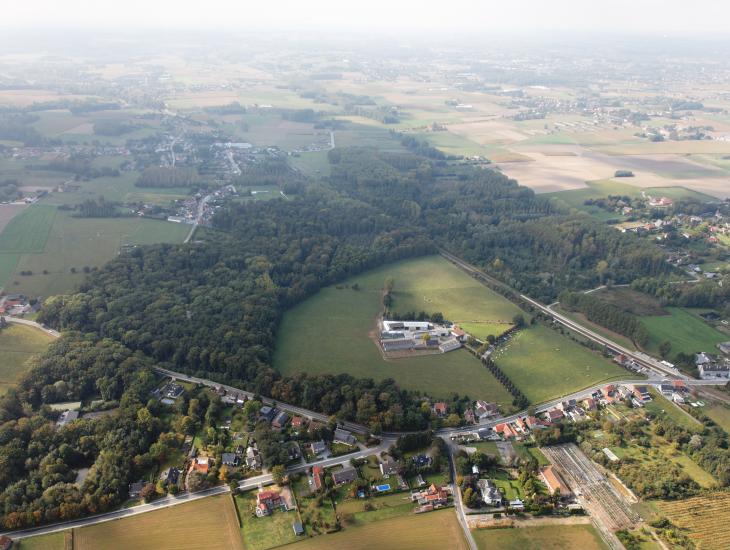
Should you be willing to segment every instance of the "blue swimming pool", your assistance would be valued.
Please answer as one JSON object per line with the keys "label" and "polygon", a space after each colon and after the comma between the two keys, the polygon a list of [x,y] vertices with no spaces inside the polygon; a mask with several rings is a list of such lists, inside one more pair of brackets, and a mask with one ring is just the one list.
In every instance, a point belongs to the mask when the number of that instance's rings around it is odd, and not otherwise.
{"label": "blue swimming pool", "polygon": [[385,492],[389,490],[391,488],[389,484],[383,484],[375,487],[378,492]]}

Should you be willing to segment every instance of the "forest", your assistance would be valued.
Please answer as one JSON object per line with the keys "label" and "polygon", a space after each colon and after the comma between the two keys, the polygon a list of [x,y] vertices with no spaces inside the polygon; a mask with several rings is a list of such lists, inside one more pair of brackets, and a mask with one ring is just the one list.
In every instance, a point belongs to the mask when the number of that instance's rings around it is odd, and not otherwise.
{"label": "forest", "polygon": [[[650,245],[583,218],[566,214],[498,172],[451,165],[410,152],[399,154],[356,148],[331,151],[332,175],[322,181],[296,180],[298,193],[288,199],[225,204],[216,214],[201,243],[137,247],[123,253],[101,269],[90,274],[76,294],[48,298],[37,321],[65,332],[34,365],[17,387],[0,400],[0,510],[6,527],[13,528],[103,511],[121,501],[130,480],[167,427],[152,417],[148,400],[154,380],[149,367],[153,364],[219,381],[343,419],[365,423],[373,432],[428,429],[431,417],[428,396],[402,390],[391,380],[356,379],[347,375],[311,376],[305,373],[285,378],[270,367],[275,337],[283,312],[326,286],[380,265],[448,248],[515,287],[545,301],[568,288],[587,288],[607,279],[630,282],[634,274],[650,278],[668,270],[660,252]],[[55,429],[49,403],[100,398],[120,402],[119,414]],[[150,185],[180,185],[198,177],[159,168],[146,170],[140,181]],[[74,468],[94,464],[81,489],[71,482]],[[459,413],[468,396],[452,396]],[[98,213],[101,203],[86,204],[88,214]],[[268,461],[276,463],[278,450],[274,443]],[[285,177],[276,166],[272,175]]]}

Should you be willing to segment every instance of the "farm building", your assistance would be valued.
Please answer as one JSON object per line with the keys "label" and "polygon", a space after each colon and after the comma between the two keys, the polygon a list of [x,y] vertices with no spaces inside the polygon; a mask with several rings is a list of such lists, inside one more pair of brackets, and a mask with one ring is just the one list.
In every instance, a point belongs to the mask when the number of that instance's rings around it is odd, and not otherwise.
{"label": "farm building", "polygon": [[558,490],[562,498],[570,495],[570,491],[557,472],[553,468],[552,466],[548,466],[540,470],[540,477],[547,487],[551,494],[555,494]]}

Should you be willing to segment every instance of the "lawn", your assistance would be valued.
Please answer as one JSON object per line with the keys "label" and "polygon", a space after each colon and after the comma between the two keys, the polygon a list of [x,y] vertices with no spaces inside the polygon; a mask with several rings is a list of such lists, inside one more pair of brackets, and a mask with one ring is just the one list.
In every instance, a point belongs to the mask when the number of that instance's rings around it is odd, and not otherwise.
{"label": "lawn", "polygon": [[717,344],[728,340],[728,335],[724,335],[709,325],[691,310],[672,307],[667,309],[671,315],[641,317],[641,320],[650,333],[650,341],[646,347],[648,352],[657,354],[659,346],[663,341],[668,341],[672,344],[670,356],[674,356],[678,353],[694,354],[701,351],[714,352]]}
{"label": "lawn", "polygon": [[730,407],[717,403],[719,404],[714,404],[704,409],[703,412],[729,434],[730,434]]}
{"label": "lawn", "polygon": [[40,253],[45,249],[46,243],[57,212],[56,207],[37,205],[32,205],[13,218],[0,234],[0,253],[6,254],[11,253]]}
{"label": "lawn", "polygon": [[[100,267],[118,255],[123,244],[136,245],[151,244],[164,242],[181,243],[189,230],[189,226],[164,221],[134,217],[112,218],[76,218],[65,212],[58,212],[53,223],[44,249],[32,254],[23,254],[19,260],[7,288],[33,296],[44,296],[72,292],[84,278],[83,267]],[[20,275],[21,271],[31,271],[32,275]],[[71,272],[72,267],[77,273]]]}
{"label": "lawn", "polygon": [[298,520],[296,511],[276,511],[272,515],[260,518],[252,514],[256,501],[256,491],[252,491],[235,496],[235,501],[242,524],[241,531],[245,550],[262,550],[279,546],[296,541],[296,536],[293,531],[292,524]]}
{"label": "lawn", "polygon": [[[391,277],[395,280],[395,289],[401,293],[401,304],[407,304],[418,295],[422,296],[435,269],[440,269],[450,277],[446,283],[451,286],[450,294],[462,305],[469,301],[459,296],[461,292],[477,300],[479,289],[486,296],[485,300],[493,300],[491,291],[481,286],[476,288],[465,285],[470,279],[459,279],[462,274],[440,257],[431,257],[396,263],[352,278],[341,285],[328,287],[286,313],[279,330],[273,364],[277,370],[287,375],[303,371],[312,375],[348,373],[356,377],[367,377],[375,379],[393,378],[402,388],[425,391],[434,396],[446,397],[454,392],[476,399],[485,399],[508,407],[513,398],[478,360],[463,349],[448,353],[385,361],[372,336],[376,328],[375,319],[380,311],[381,289],[386,278]],[[456,305],[452,308],[445,302],[446,288],[440,294],[437,287],[428,291],[433,301],[428,303],[438,312],[437,305],[447,317],[465,311],[467,306]],[[464,286],[461,290],[453,286],[455,281],[461,280]],[[358,283],[358,291],[351,288],[353,283]],[[408,288],[421,289],[408,294]]]}
{"label": "lawn", "polygon": [[566,548],[573,548],[583,550],[602,550],[607,549],[596,530],[590,525],[557,525],[555,526],[546,526],[503,529],[485,529],[472,531],[478,547],[485,550],[496,548],[503,550],[562,550]]}
{"label": "lawn", "polygon": [[44,332],[31,327],[13,324],[0,331],[0,388],[0,396],[15,384],[26,368],[27,361],[34,355],[43,352],[54,338]]}
{"label": "lawn", "polygon": [[[412,514],[414,506],[410,500],[409,493],[398,493],[364,499],[356,499],[350,498],[337,503],[337,511],[346,527],[357,526],[390,518]],[[373,508],[367,511],[366,506]]]}
{"label": "lawn", "polygon": [[519,442],[514,442],[513,446],[518,456],[528,461],[531,457],[536,459],[539,466],[546,466],[550,464],[549,460],[544,455],[539,448]]}
{"label": "lawn", "polygon": [[157,550],[177,548],[208,550],[216,550],[243,549],[238,520],[230,494],[209,497],[132,517],[111,521],[74,530],[74,550],[96,550],[102,548],[106,550],[125,550],[131,548],[138,550]]}
{"label": "lawn", "polygon": [[532,403],[541,403],[606,381],[625,379],[634,377],[629,372],[596,353],[543,325],[535,325],[517,333],[509,342],[495,352],[493,357],[496,363]]}
{"label": "lawn", "polygon": [[467,550],[462,532],[453,510],[443,510],[417,515],[408,515],[346,528],[341,532],[316,537],[299,543],[295,546],[296,550],[370,550],[374,548],[381,550],[421,550],[435,548],[442,548],[452,550]]}
{"label": "lawn", "polygon": [[317,496],[309,496],[310,492],[310,488],[307,476],[303,475],[294,482],[293,487],[299,508],[302,523],[308,536],[328,533],[336,528],[336,514],[335,509],[330,499],[324,498],[320,501]]}

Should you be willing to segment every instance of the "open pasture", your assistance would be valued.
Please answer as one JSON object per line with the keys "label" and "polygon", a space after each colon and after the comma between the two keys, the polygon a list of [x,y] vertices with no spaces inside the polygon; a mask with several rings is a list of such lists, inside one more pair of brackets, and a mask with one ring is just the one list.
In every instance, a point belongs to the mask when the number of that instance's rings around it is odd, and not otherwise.
{"label": "open pasture", "polygon": [[727,528],[730,518],[730,492],[716,492],[687,499],[672,501],[657,501],[656,505],[662,515],[666,517],[675,525],[687,531],[688,536],[695,544],[698,550],[720,550],[730,548],[730,532]]}
{"label": "open pasture", "polygon": [[[445,291],[449,280],[462,281],[460,286],[451,286],[451,296],[458,296],[462,304],[478,299],[480,290],[489,304],[491,291],[477,284],[439,256],[400,262],[382,267],[352,278],[339,285],[328,287],[286,313],[279,329],[273,364],[276,369],[288,376],[297,372],[343,374],[377,379],[392,378],[404,388],[425,391],[435,396],[447,396],[452,392],[493,401],[505,405],[511,403],[512,397],[478,360],[464,349],[448,353],[389,360],[384,359],[376,342],[376,318],[381,310],[382,289],[386,278],[394,278],[396,290],[403,293],[413,291],[414,300],[423,298],[423,290],[431,285],[431,294],[442,301],[432,311],[442,311],[446,317],[463,312],[456,308],[451,312],[445,296],[434,293],[441,275],[445,275]],[[421,285],[422,292],[414,292]],[[481,315],[490,315],[487,309]],[[356,282],[358,290],[351,288]]]}
{"label": "open pasture", "polygon": [[556,525],[552,526],[527,527],[499,529],[487,529],[473,530],[472,532],[479,548],[485,550],[495,548],[502,550],[561,550],[565,548],[572,548],[584,550],[603,550],[607,548],[592,525]]}
{"label": "open pasture", "polygon": [[589,386],[609,381],[633,378],[632,374],[598,354],[586,348],[553,330],[541,325],[535,325],[518,332],[510,341],[498,349],[493,356],[495,362],[532,403],[540,403],[569,394]]}
{"label": "open pasture", "polygon": [[[59,212],[54,221],[44,248],[20,256],[13,274],[8,281],[7,288],[33,296],[44,296],[71,292],[84,279],[83,267],[100,267],[118,254],[122,245],[139,245],[161,243],[181,243],[189,230],[189,226],[158,220],[133,217],[109,218],[75,218],[66,212]],[[33,275],[20,275],[22,271],[30,271]]]}
{"label": "open pasture", "polygon": [[646,347],[649,352],[656,354],[661,343],[668,340],[672,345],[670,353],[672,357],[680,352],[692,354],[702,351],[715,352],[717,344],[728,340],[727,336],[713,328],[691,310],[681,308],[671,307],[666,309],[671,315],[651,316],[640,317],[642,322],[648,330],[650,335],[650,341]]}
{"label": "open pasture", "polygon": [[296,511],[275,511],[271,516],[258,518],[253,513],[256,502],[256,491],[250,491],[245,493],[236,495],[234,499],[242,525],[240,530],[245,550],[264,550],[295,542],[297,538],[293,531],[292,524],[299,519]]}
{"label": "open pasture", "polygon": [[368,550],[375,548],[382,550],[423,550],[427,548],[447,548],[451,550],[466,550],[467,546],[460,527],[453,510],[442,510],[423,514],[403,516],[366,524],[361,526],[348,527],[337,533],[318,536],[299,543],[294,547],[298,550],[339,550],[345,548],[349,550]]}
{"label": "open pasture", "polygon": [[28,360],[34,355],[42,353],[54,339],[46,333],[31,327],[16,324],[12,324],[0,331],[0,395],[15,384],[26,369]]}
{"label": "open pasture", "polygon": [[39,205],[32,205],[13,218],[5,227],[0,234],[0,253],[38,253],[44,250],[50,231],[55,219],[57,211],[55,207]]}

